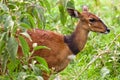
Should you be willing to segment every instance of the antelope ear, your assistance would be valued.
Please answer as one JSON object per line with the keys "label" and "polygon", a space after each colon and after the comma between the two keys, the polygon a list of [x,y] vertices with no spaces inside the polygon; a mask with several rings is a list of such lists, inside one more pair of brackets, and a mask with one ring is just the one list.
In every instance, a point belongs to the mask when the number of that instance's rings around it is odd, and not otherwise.
{"label": "antelope ear", "polygon": [[88,6],[83,6],[82,9],[83,11],[88,12]]}
{"label": "antelope ear", "polygon": [[79,18],[80,12],[77,11],[77,10],[69,8],[67,8],[67,11],[71,17]]}

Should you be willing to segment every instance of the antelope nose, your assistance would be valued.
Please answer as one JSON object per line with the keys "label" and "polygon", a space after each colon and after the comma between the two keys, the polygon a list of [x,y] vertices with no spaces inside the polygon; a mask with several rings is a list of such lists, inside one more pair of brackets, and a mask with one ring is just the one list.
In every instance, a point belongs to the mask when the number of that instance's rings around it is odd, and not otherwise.
{"label": "antelope nose", "polygon": [[105,30],[109,33],[110,31],[110,29]]}
{"label": "antelope nose", "polygon": [[111,30],[107,28],[105,34],[109,33],[110,31]]}

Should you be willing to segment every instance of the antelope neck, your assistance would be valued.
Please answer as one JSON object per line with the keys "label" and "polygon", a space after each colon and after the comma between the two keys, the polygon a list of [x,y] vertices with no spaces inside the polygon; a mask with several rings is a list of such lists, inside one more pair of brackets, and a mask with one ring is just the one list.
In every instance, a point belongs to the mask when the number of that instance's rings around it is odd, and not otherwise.
{"label": "antelope neck", "polygon": [[89,31],[88,31],[81,27],[84,27],[82,26],[77,26],[75,30],[72,34],[68,36],[64,36],[64,42],[68,45],[69,49],[73,52],[74,55],[78,54],[84,47],[86,43],[87,39],[87,38]]}

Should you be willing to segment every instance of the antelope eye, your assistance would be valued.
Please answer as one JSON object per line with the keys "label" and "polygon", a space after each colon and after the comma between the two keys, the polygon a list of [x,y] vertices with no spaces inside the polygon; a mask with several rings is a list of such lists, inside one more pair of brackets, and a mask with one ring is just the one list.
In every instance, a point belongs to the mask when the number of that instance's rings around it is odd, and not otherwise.
{"label": "antelope eye", "polygon": [[93,18],[89,19],[90,22],[94,22],[97,21]]}

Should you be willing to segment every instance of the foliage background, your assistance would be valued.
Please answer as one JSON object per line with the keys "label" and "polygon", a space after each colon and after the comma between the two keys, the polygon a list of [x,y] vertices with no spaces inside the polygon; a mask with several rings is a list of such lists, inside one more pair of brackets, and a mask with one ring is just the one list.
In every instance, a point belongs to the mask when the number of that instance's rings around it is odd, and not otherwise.
{"label": "foliage background", "polygon": [[[31,68],[28,67],[27,59],[30,57],[29,53],[32,54],[32,52],[29,52],[29,48],[24,40],[20,35],[19,38],[21,41],[21,46],[25,48],[24,53],[24,57],[22,60],[18,60],[17,57],[17,50],[18,46],[16,41],[15,38],[17,29],[21,29],[25,32],[27,29],[36,28],[55,31],[61,34],[67,35],[71,33],[75,27],[76,22],[79,20],[73,19],[67,14],[66,9],[67,7],[71,7],[76,9],[80,11],[81,13],[82,9],[82,5],[87,5],[89,8],[90,12],[91,12],[99,16],[106,24],[111,30],[111,31],[108,35],[91,32],[89,35],[89,38],[85,47],[68,66],[65,70],[58,74],[62,80],[115,80],[119,80],[120,78],[120,8],[120,0],[0,0],[0,63],[2,67],[2,69],[0,69],[2,72],[0,76],[0,80],[20,80],[18,79],[27,80],[37,80],[42,79],[41,74],[41,70],[46,70],[49,74],[49,70],[46,63],[45,62],[43,58],[37,57],[36,58],[41,64],[34,65],[34,61],[31,65]],[[41,46],[40,46],[36,48],[38,49],[45,48],[47,47]],[[6,68],[8,68],[9,72],[5,73]],[[50,78],[52,79],[55,75],[54,75]],[[6,63],[9,61],[9,64]]]}

